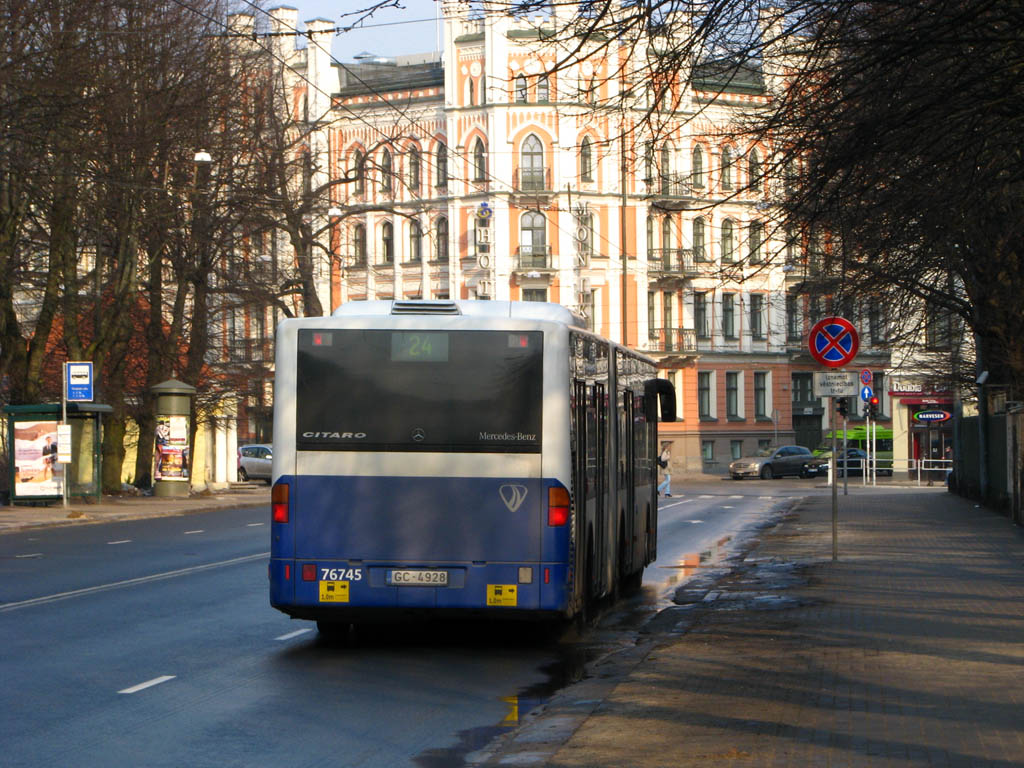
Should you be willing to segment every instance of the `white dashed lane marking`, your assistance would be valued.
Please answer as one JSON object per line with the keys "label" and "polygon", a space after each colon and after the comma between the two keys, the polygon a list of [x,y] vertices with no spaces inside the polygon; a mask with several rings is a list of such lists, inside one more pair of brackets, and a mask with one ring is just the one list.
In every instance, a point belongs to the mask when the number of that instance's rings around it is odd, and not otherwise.
{"label": "white dashed lane marking", "polygon": [[169,681],[175,679],[176,676],[172,675],[164,675],[122,690],[118,691],[119,694],[133,694],[146,689]]}

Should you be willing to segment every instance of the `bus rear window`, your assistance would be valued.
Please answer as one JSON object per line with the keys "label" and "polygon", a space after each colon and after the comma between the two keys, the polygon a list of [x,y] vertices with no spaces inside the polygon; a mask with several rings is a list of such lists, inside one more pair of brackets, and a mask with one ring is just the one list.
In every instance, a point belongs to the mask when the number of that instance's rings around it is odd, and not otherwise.
{"label": "bus rear window", "polygon": [[300,330],[298,340],[296,408],[298,450],[505,452],[540,452],[543,390],[543,336],[542,332],[365,330]]}

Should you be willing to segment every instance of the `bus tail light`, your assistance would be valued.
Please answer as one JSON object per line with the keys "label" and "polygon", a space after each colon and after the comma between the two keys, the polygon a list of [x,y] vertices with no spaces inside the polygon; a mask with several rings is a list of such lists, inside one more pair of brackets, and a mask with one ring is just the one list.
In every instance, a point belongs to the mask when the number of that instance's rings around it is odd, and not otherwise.
{"label": "bus tail light", "polygon": [[289,484],[280,483],[274,485],[272,489],[271,499],[272,505],[272,521],[275,523],[289,523]]}
{"label": "bus tail light", "polygon": [[549,492],[548,515],[548,526],[561,526],[567,524],[569,517],[569,493],[567,489],[563,487],[550,487]]}
{"label": "bus tail light", "polygon": [[315,581],[317,574],[317,568],[316,564],[306,563],[302,565],[301,575],[303,581]]}

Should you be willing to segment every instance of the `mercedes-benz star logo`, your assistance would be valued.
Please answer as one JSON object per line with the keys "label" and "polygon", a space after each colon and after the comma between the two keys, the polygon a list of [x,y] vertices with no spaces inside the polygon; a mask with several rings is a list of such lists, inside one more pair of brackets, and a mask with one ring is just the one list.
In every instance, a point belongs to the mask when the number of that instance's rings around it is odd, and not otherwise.
{"label": "mercedes-benz star logo", "polygon": [[416,442],[422,442],[426,437],[426,431],[422,428],[416,428],[411,432],[412,439]]}

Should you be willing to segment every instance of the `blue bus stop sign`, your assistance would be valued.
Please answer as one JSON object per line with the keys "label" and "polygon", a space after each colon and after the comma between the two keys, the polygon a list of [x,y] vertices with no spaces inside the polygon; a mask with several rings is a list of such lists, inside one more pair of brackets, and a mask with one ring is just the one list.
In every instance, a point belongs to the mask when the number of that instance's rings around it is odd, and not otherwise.
{"label": "blue bus stop sign", "polygon": [[93,362],[66,362],[66,401],[73,401],[90,402],[94,399],[93,384]]}

